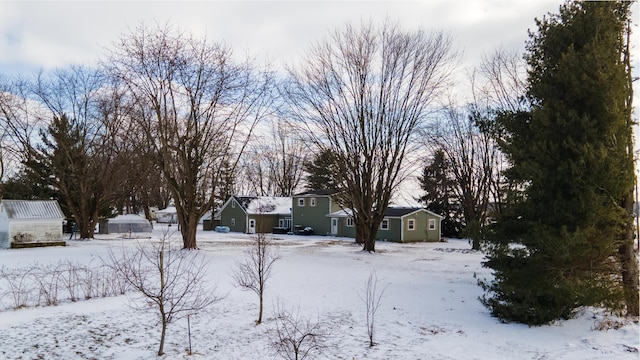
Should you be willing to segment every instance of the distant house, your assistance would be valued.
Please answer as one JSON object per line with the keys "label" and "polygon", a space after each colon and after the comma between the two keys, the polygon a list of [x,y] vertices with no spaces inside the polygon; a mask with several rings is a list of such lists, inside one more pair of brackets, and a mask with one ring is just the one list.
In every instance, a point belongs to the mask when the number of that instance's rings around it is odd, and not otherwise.
{"label": "distant house", "polygon": [[274,231],[274,228],[285,229],[291,229],[291,207],[292,199],[289,197],[260,197],[234,196],[226,201],[218,213],[220,220],[220,225],[229,227],[231,232],[254,233],[266,233]]}
{"label": "distant house", "polygon": [[314,234],[321,235],[337,235],[338,228],[337,227],[338,224],[325,215],[341,210],[341,208],[335,197],[335,191],[319,190],[312,190],[293,195],[292,212],[291,211],[293,226],[299,228],[310,227],[314,229]]}
{"label": "distant house", "polygon": [[[376,239],[380,240],[396,242],[417,242],[426,241],[433,242],[440,241],[441,237],[441,216],[423,208],[409,207],[390,207],[385,211],[385,215],[377,232]],[[338,236],[351,237],[355,238],[355,228],[350,210],[340,210],[326,215],[334,226],[334,234]]]}
{"label": "distant house", "polygon": [[0,203],[0,248],[20,247],[26,244],[36,245],[37,246],[47,244],[64,245],[62,238],[62,230],[64,215],[57,201],[53,200],[40,201],[32,200],[2,200]]}

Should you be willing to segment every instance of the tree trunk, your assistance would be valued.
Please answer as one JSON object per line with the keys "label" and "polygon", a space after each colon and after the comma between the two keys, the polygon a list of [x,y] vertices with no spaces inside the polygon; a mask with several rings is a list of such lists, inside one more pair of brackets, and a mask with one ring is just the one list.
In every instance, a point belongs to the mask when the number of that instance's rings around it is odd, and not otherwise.
{"label": "tree trunk", "polygon": [[197,245],[196,240],[197,227],[199,218],[198,218],[197,214],[189,214],[186,218],[184,216],[178,216],[179,219],[180,229],[183,241],[183,249],[198,249]]}
{"label": "tree trunk", "polygon": [[259,299],[259,316],[256,322],[256,324],[261,324],[262,320],[263,310],[263,298],[262,294],[260,294]]}
{"label": "tree trunk", "polygon": [[363,238],[363,250],[366,251],[371,252],[375,252],[375,243],[376,231],[372,231],[371,228],[371,224],[367,224],[363,226],[362,225],[363,230],[362,234]]}
{"label": "tree trunk", "polygon": [[625,237],[624,242],[618,249],[622,271],[622,281],[624,293],[624,298],[627,309],[627,316],[640,316],[640,306],[638,292],[639,287],[638,268],[638,264],[634,248],[634,236],[633,219],[631,214],[633,214],[633,191],[624,198],[624,206],[626,211],[629,215],[627,220]]}
{"label": "tree trunk", "polygon": [[162,323],[161,336],[158,353],[157,354],[158,356],[162,356],[164,354],[163,350],[165,339],[167,324],[163,317]]}

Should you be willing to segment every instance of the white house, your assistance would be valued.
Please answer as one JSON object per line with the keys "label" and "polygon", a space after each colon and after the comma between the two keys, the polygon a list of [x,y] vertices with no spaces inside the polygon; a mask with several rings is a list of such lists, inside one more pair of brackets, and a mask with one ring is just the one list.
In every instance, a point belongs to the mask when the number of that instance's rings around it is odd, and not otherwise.
{"label": "white house", "polygon": [[65,217],[56,200],[2,200],[0,203],[0,248],[11,248],[12,244],[62,242],[62,224]]}

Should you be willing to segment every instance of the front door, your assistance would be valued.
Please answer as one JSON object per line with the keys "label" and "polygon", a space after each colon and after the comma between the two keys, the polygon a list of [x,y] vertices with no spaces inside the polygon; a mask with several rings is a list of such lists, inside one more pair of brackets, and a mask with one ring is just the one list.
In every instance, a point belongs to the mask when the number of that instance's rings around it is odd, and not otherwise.
{"label": "front door", "polygon": [[255,219],[250,219],[249,222],[249,226],[248,233],[250,234],[254,234],[256,230],[256,228],[255,230],[256,224]]}
{"label": "front door", "polygon": [[337,235],[338,233],[338,219],[336,218],[331,218],[331,232],[333,235]]}

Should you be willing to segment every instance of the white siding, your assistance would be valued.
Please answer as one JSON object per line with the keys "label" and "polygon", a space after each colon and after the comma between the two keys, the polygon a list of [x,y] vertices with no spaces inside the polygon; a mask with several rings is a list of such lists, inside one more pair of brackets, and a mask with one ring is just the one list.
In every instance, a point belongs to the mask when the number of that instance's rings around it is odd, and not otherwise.
{"label": "white siding", "polygon": [[9,238],[10,242],[37,242],[62,241],[62,222],[57,219],[52,219],[54,220],[22,221],[15,220],[9,222]]}

